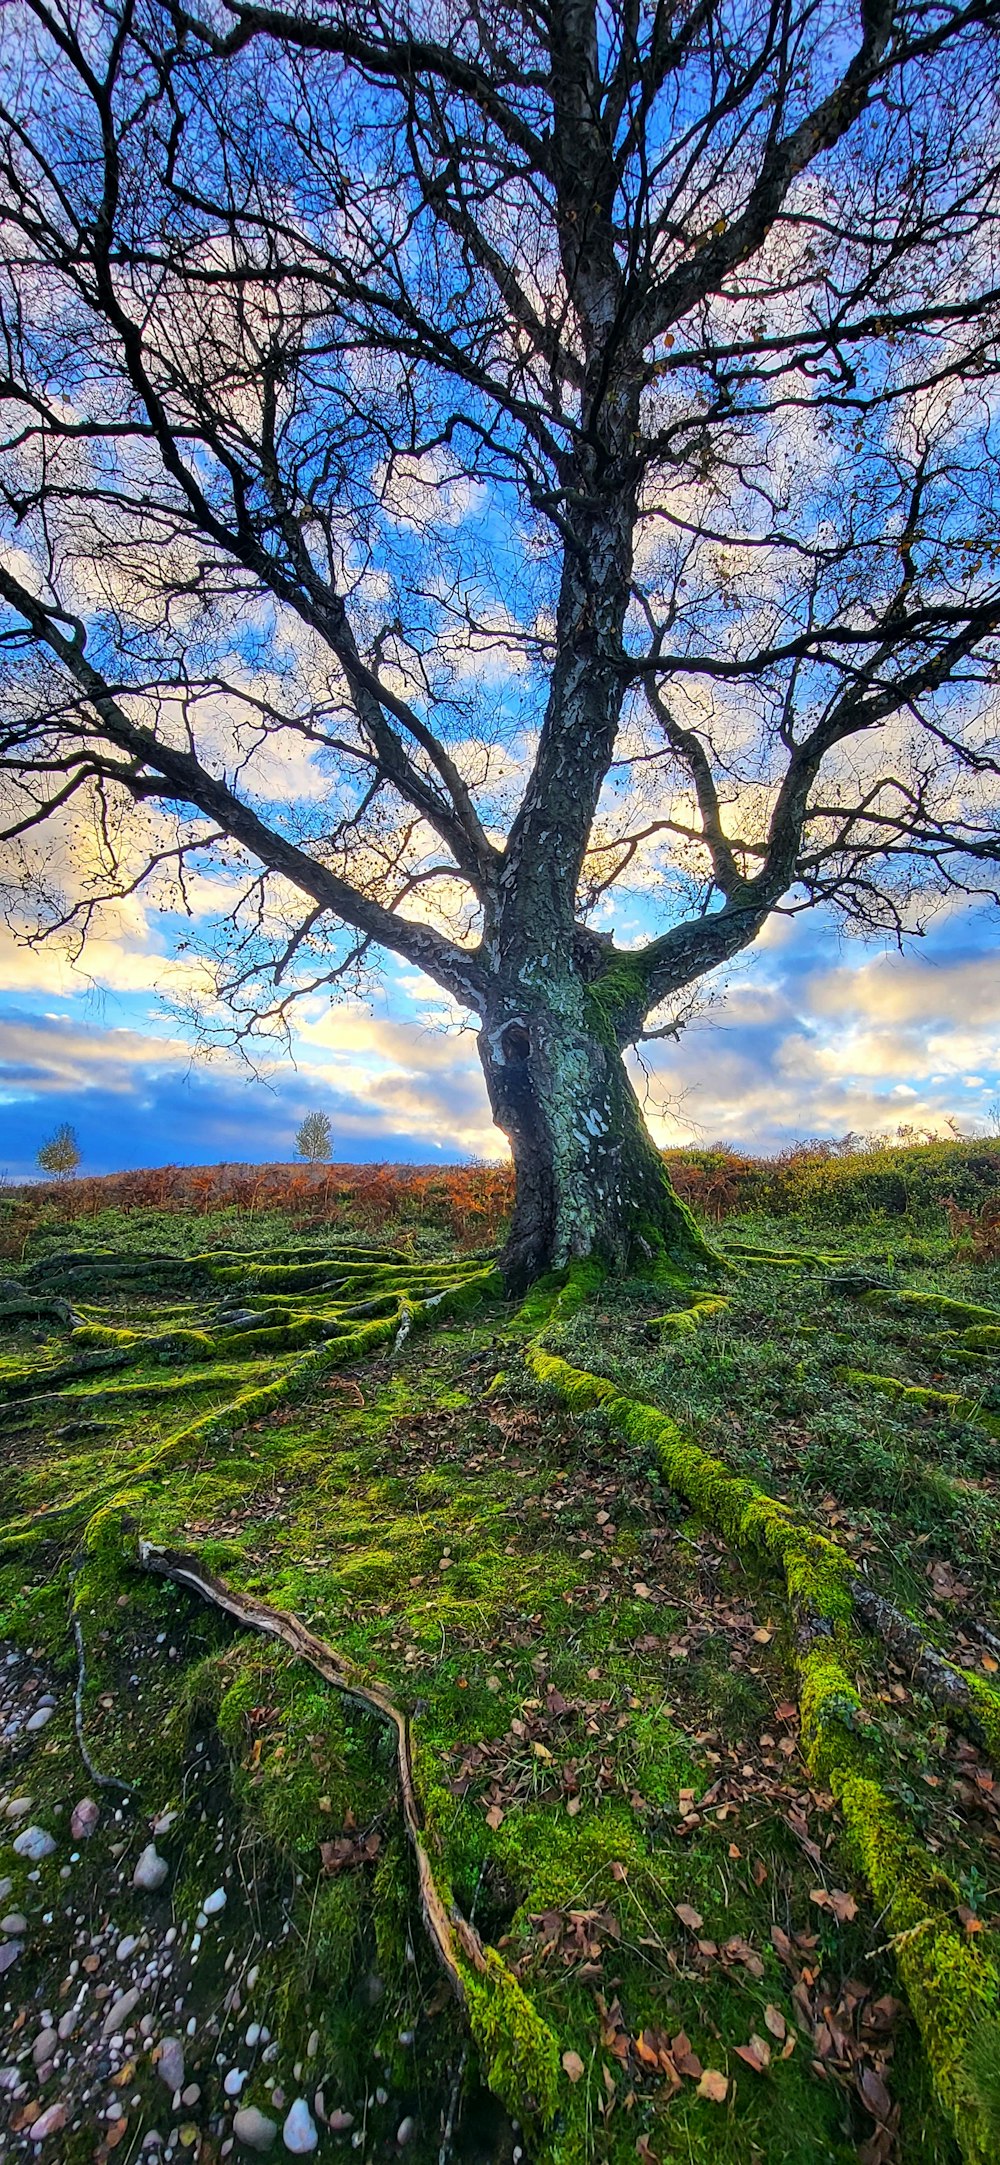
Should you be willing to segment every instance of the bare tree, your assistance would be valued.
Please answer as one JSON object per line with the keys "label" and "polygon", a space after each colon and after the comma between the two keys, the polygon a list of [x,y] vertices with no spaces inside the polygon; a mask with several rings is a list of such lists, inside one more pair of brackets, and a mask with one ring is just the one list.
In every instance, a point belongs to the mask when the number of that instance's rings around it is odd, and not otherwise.
{"label": "bare tree", "polygon": [[[278,8],[229,0],[28,0],[4,13],[3,288],[5,711],[0,733],[12,885],[24,918],[86,930],[103,895],[142,885],[205,933],[205,870],[225,887],[216,982],[240,1029],[277,1027],[301,991],[344,985],[387,952],[418,968],[475,1017],[491,1104],[518,1168],[509,1281],[580,1254],[696,1262],[704,1251],[644,1127],[622,1052],[675,1024],[692,988],[750,944],[774,912],[829,904],[849,921],[903,936],[945,895],[996,893],[997,430],[998,212],[997,0],[695,0],[598,8],[592,0],[314,0]],[[57,894],[47,868],[87,823],[88,848]],[[656,929],[634,945],[614,941],[614,898]]]}

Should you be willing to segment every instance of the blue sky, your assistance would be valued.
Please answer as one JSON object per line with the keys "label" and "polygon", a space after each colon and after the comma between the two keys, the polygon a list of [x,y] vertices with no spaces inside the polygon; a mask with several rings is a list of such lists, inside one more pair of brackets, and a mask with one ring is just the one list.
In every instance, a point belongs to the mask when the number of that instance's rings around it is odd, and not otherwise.
{"label": "blue sky", "polygon": [[[84,967],[72,968],[54,948],[26,950],[0,938],[0,1172],[14,1179],[32,1173],[38,1147],[61,1120],[76,1128],[86,1170],[97,1172],[152,1164],[277,1161],[292,1157],[295,1130],[305,1111],[321,1106],[331,1117],[337,1159],[431,1162],[502,1155],[504,1144],[490,1120],[473,1037],[433,985],[392,960],[372,1005],[309,1001],[298,1014],[292,1051],[258,1078],[232,1055],[206,1060],[163,1004],[157,988],[170,983],[171,959],[155,919],[139,926],[125,916],[107,925]],[[904,954],[840,939],[821,915],[775,920],[728,980],[717,1003],[675,1044],[651,1047],[641,1084],[653,1130],[664,1143],[716,1141],[768,1152],[803,1136],[927,1126],[943,1131],[950,1114],[969,1132],[987,1132],[1000,1094],[1000,993],[996,913],[962,909],[946,915]]]}

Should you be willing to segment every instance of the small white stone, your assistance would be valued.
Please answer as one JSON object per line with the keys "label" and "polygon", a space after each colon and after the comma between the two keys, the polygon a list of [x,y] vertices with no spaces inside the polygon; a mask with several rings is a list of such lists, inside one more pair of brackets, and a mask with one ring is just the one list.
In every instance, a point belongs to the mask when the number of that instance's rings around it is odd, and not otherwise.
{"label": "small white stone", "polygon": [[261,2025],[255,2021],[248,2025],[245,2035],[245,2041],[248,2047],[252,2049],[256,2047],[261,2037]]}
{"label": "small white stone", "polygon": [[36,1733],[43,1729],[51,1719],[55,1709],[49,1705],[40,1705],[28,1720],[25,1726],[28,1733]]}
{"label": "small white stone", "polygon": [[248,2078],[248,2071],[233,2068],[225,2076],[223,2086],[225,2094],[230,2097],[236,2097],[240,2095]]}
{"label": "small white stone", "polygon": [[117,2032],[123,2031],[128,2018],[138,2003],[140,1997],[138,1988],[132,1988],[114,2000],[105,2018],[102,2027],[102,2038],[107,2039]]}
{"label": "small white stone", "polygon": [[35,2145],[43,2142],[48,2136],[64,2129],[67,2122],[67,2110],[64,2104],[57,2102],[41,2115],[28,2130],[29,2138]]}
{"label": "small white stone", "polygon": [[133,1952],[138,1944],[137,1936],[128,1934],[118,1944],[116,1948],[116,1960],[124,1962]]}
{"label": "small white stone", "polygon": [[245,2147],[260,2154],[271,2149],[278,2132],[278,2124],[255,2107],[251,2106],[239,2109],[234,2118],[233,2129],[235,2137]]}
{"label": "small white stone", "polygon": [[319,2136],[306,2100],[300,2097],[294,2101],[285,2119],[282,2132],[285,2149],[294,2154],[307,2154],[317,2147]]}
{"label": "small white stone", "polygon": [[32,2056],[36,2067],[51,2059],[58,2042],[57,2032],[54,2028],[47,2026],[38,2033],[32,2047]]}
{"label": "small white stone", "polygon": [[306,2053],[307,2060],[311,2060],[315,2058],[319,2050],[320,2036],[319,2030],[314,2028],[310,2034],[307,2044]]}
{"label": "small white stone", "polygon": [[143,1891],[156,1891],[163,1883],[169,1874],[169,1864],[157,1853],[154,1843],[149,1843],[143,1851],[135,1867],[132,1877],[132,1883],[134,1887]]}
{"label": "small white stone", "polygon": [[416,2122],[411,2116],[407,2116],[400,2122],[396,2135],[396,2139],[398,2147],[405,2147],[411,2140],[415,2132]]}
{"label": "small white stone", "polygon": [[225,1889],[219,1888],[206,1897],[202,1906],[206,1916],[216,1915],[226,1906],[227,1896]]}
{"label": "small white stone", "polygon": [[13,1936],[22,1935],[27,1929],[27,1920],[21,1912],[12,1912],[0,1920],[0,1931]]}
{"label": "small white stone", "polygon": [[27,1858],[34,1863],[39,1862],[53,1853],[56,1848],[56,1842],[47,1831],[36,1825],[32,1825],[23,1830],[14,1840],[13,1849],[18,1856]]}
{"label": "small white stone", "polygon": [[184,2059],[183,2048],[179,2039],[171,2035],[163,2038],[157,2052],[156,2067],[160,2079],[172,2095],[180,2091],[184,2083]]}

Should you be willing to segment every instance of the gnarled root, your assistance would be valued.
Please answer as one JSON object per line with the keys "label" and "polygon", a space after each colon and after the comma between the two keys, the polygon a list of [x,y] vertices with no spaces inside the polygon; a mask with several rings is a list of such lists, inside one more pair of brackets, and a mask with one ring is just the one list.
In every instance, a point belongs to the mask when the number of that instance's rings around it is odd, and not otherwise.
{"label": "gnarled root", "polygon": [[240,1592],[208,1570],[195,1555],[140,1540],[139,1561],[146,1570],[190,1588],[242,1624],[282,1641],[333,1688],[374,1712],[394,1730],[403,1820],[416,1865],[421,1909],[426,1930],[481,2054],[486,2080],[512,2111],[535,2113],[545,2122],[555,2111],[559,2069],[558,2042],[494,1947],[484,1945],[474,1926],[441,1891],[430,1858],[414,1776],[408,1718],[378,1685],[366,1683],[335,1647],[313,1634],[297,1615]]}
{"label": "gnarled root", "polygon": [[408,1718],[377,1685],[366,1684],[330,1643],[315,1636],[296,1614],[241,1593],[211,1572],[192,1553],[163,1548],[142,1539],[139,1545],[139,1560],[146,1570],[189,1588],[245,1626],[280,1640],[321,1675],[330,1686],[374,1712],[394,1729],[403,1820],[416,1864],[421,1908],[427,1932],[459,2003],[465,2008],[467,1996],[458,1950],[482,1974],[487,1968],[483,1947],[475,1928],[451,1905],[446,1904],[437,1887],[423,1835],[422,1819],[414,1783]]}

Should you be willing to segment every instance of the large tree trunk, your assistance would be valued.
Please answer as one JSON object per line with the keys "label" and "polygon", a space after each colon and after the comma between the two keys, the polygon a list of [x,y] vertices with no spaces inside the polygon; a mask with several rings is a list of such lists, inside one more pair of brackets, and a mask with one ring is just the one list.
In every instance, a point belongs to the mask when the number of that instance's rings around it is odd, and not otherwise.
{"label": "large tree trunk", "polygon": [[671,1186],[664,1162],[647,1129],[614,1037],[600,1009],[578,984],[567,999],[528,1003],[508,997],[483,1027],[479,1042],[494,1118],[511,1143],[516,1173],[515,1209],[502,1265],[510,1291],[521,1291],[539,1274],[591,1257],[618,1271],[631,1268],[642,1274],[685,1276],[717,1267],[717,1259]]}

